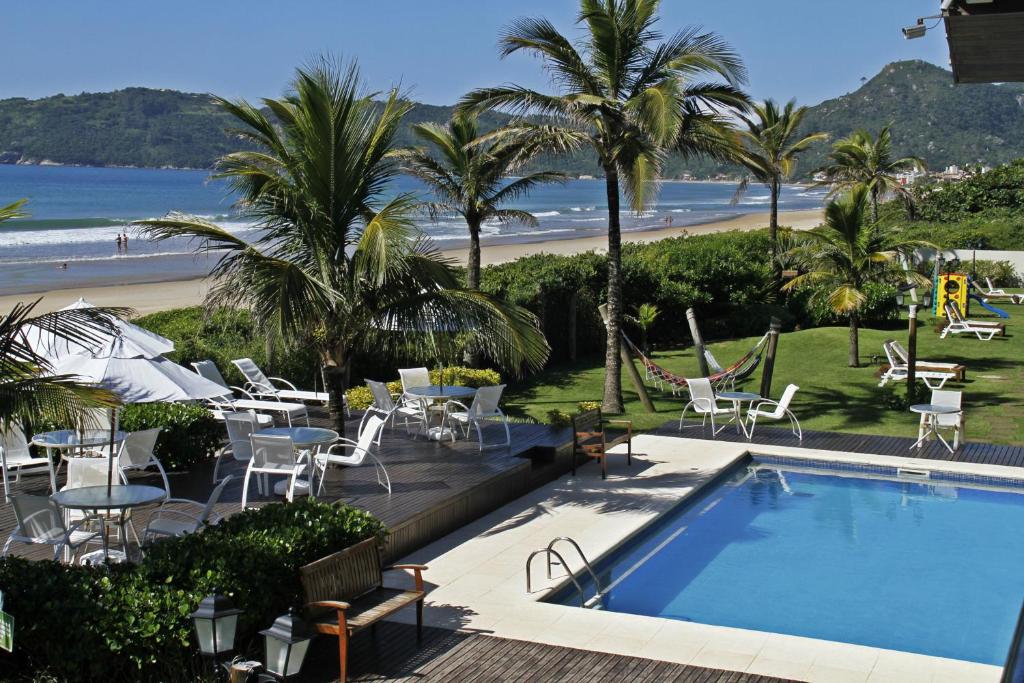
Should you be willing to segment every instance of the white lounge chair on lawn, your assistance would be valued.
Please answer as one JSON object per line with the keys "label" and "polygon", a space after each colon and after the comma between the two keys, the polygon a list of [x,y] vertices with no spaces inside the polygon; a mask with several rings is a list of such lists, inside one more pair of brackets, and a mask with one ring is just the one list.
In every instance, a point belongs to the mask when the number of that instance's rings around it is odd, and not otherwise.
{"label": "white lounge chair on lawn", "polygon": [[[500,421],[505,430],[505,438],[504,442],[486,445],[489,447],[509,447],[511,442],[507,418],[499,406],[500,401],[505,385],[479,387],[469,408],[463,403],[451,399],[445,404],[442,425],[452,423],[462,427],[464,434],[468,439],[470,425],[477,431],[480,452],[485,448],[482,427],[489,422]],[[452,436],[454,442],[454,432]]]}
{"label": "white lounge chair on lawn", "polygon": [[695,414],[702,416],[702,429],[710,417],[713,438],[724,426],[716,429],[715,417],[719,415],[729,415],[737,417],[732,406],[724,407],[718,405],[717,399],[710,380],[706,378],[695,378],[687,380],[687,387],[691,399],[684,407],[680,418],[679,429],[683,430],[683,423],[687,410],[692,409]]}
{"label": "white lounge chair on lawn", "polygon": [[15,471],[15,483],[19,482],[23,470],[38,470],[44,468],[48,470],[50,480],[51,492],[56,492],[56,478],[53,463],[45,453],[40,458],[32,455],[23,430],[15,425],[11,425],[5,430],[0,430],[0,475],[3,479],[4,497],[5,502],[9,502],[11,495],[10,487],[11,483],[9,477],[11,470]]}
{"label": "white lounge chair on lawn", "polygon": [[[318,496],[322,490],[327,467],[331,465],[339,465],[351,467],[361,466],[369,457],[375,465],[378,483],[391,493],[391,484],[385,468],[379,458],[374,453],[373,444],[384,424],[384,419],[376,415],[371,415],[363,424],[357,442],[342,437],[325,451],[314,456],[313,471],[319,475]],[[351,452],[347,454],[337,453],[336,449]],[[384,480],[380,479],[383,472]]]}
{"label": "white lounge chair on lawn", "polygon": [[66,526],[60,507],[47,496],[23,495],[15,495],[11,499],[16,521],[16,526],[3,547],[0,557],[6,557],[12,544],[16,542],[33,545],[49,545],[54,547],[54,561],[58,561],[61,555],[61,551],[67,549],[71,551],[72,561],[82,546],[99,538],[99,532],[81,530],[80,526],[87,521],[84,519]]}
{"label": "white lounge chair on lawn", "polygon": [[922,414],[919,427],[919,440],[925,433],[930,423],[939,431],[946,429],[953,430],[953,451],[957,450],[963,438],[964,424],[964,414],[962,410],[962,391],[933,390],[931,394],[931,405],[948,406],[957,408],[960,412],[956,413],[934,415]]}
{"label": "white lounge chair on lawn", "polygon": [[[250,358],[244,358],[231,361],[247,379],[246,390],[256,397],[263,396],[271,396],[280,400],[317,402],[325,405],[329,403],[329,393],[323,392],[298,390],[291,382],[279,377],[268,377]],[[343,397],[343,404],[346,415],[350,414],[347,401]],[[281,388],[278,384],[286,385]]]}
{"label": "white lounge chair on lawn", "polygon": [[[965,367],[960,364],[954,363],[929,361],[918,358],[914,364],[917,369],[933,370],[939,372],[949,372],[955,375]],[[891,349],[898,360],[903,364],[909,363],[909,354],[899,341],[893,340],[890,343]]]}
{"label": "white lounge chair on lawn", "polygon": [[965,320],[955,304],[947,302],[944,307],[948,323],[939,336],[944,339],[948,334],[975,334],[978,339],[987,341],[992,339],[999,330],[996,324],[986,323],[970,320]]}
{"label": "white lounge chair on lawn", "polygon": [[[369,380],[365,381],[373,396],[373,403],[365,412],[358,431],[362,433],[365,422],[371,415],[378,415],[393,427],[396,419],[401,418],[408,433],[410,422],[418,423],[420,429],[426,429],[427,419],[421,401],[402,398],[398,403],[395,402],[385,383]],[[380,446],[380,440],[383,429],[378,432],[376,443]]]}
{"label": "white lounge chair on lawn", "polygon": [[798,440],[802,441],[802,431],[799,422],[789,406],[799,387],[794,384],[789,384],[784,391],[779,401],[765,399],[755,402],[748,411],[746,420],[748,424],[747,433],[751,439],[758,419],[779,420],[789,417],[793,434],[798,437]]}
{"label": "white lounge chair on lawn", "polygon": [[985,280],[988,288],[987,291],[984,291],[984,294],[994,296],[1009,296],[1005,290],[995,288],[990,277],[986,277]]}
{"label": "white lounge chair on lawn", "polygon": [[[883,349],[889,362],[889,368],[882,374],[878,386],[881,387],[891,381],[907,381],[910,366],[894,349],[895,342],[888,341],[883,343]],[[927,370],[923,370],[918,367],[921,363],[915,363],[915,377],[923,381],[929,389],[941,389],[947,381],[956,377],[955,373]]]}
{"label": "white lounge chair on lawn", "polygon": [[216,486],[205,504],[194,500],[173,498],[166,499],[158,510],[152,514],[143,533],[143,542],[150,542],[160,538],[177,537],[197,532],[207,525],[215,525],[223,518],[213,510],[219,500],[225,487],[234,478],[230,474]]}
{"label": "white lounge chair on lawn", "polygon": [[129,433],[125,438],[121,445],[118,456],[118,466],[122,480],[127,484],[126,471],[135,470],[144,470],[155,466],[161,475],[166,497],[170,497],[169,482],[165,471],[154,452],[161,428],[154,428],[146,430]]}
{"label": "white lounge chair on lawn", "polygon": [[265,479],[268,475],[285,476],[284,496],[288,502],[293,502],[299,476],[307,470],[309,463],[305,462],[306,454],[297,451],[291,438],[287,436],[278,436],[262,435],[257,433],[250,437],[252,445],[252,457],[249,461],[246,471],[241,504],[243,512],[245,510],[250,477],[256,475],[258,481],[263,474]]}

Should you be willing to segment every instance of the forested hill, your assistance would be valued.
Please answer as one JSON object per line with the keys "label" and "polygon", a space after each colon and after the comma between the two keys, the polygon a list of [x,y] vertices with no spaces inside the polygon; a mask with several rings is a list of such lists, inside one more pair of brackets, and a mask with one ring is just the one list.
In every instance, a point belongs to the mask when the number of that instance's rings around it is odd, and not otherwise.
{"label": "forested hill", "polygon": [[[35,100],[20,98],[0,100],[0,162],[209,168],[217,157],[240,147],[225,131],[233,121],[210,102],[208,95],[142,88],[130,88],[114,92],[61,95]],[[1015,85],[954,85],[948,71],[921,61],[892,63],[854,92],[811,107],[805,128],[827,132],[835,139],[863,126],[873,131],[892,121],[896,153],[922,156],[933,170],[952,164],[982,163],[995,164],[1024,156],[1024,89]],[[398,139],[400,144],[414,143],[407,126],[418,121],[444,121],[451,115],[452,107],[415,104]],[[667,165],[667,176],[677,177],[688,171],[700,176],[727,169],[712,163],[672,158]],[[552,161],[551,165],[576,173],[597,173],[598,169],[587,153]],[[828,148],[823,143],[802,158],[798,175],[808,174],[821,163]],[[502,114],[488,114],[483,124],[488,129],[508,119]],[[787,93],[779,93],[777,99],[787,100]]]}

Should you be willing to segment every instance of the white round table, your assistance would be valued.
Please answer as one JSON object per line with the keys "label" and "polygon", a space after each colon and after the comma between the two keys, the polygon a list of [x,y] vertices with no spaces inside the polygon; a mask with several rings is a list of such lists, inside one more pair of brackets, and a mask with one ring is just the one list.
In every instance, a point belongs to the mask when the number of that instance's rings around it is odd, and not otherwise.
{"label": "white round table", "polygon": [[[420,400],[423,405],[424,414],[429,417],[431,413],[428,405],[435,401],[443,401],[454,400],[463,401],[472,397],[476,394],[476,388],[456,385],[431,385],[420,387],[413,387],[406,390],[406,395]],[[426,425],[426,434],[429,439],[439,441],[450,436],[454,441],[454,433],[447,425],[442,424],[432,427]]]}
{"label": "white round table", "polygon": [[[120,510],[118,524],[125,558],[128,554],[128,544],[126,530],[126,511],[132,508],[156,502],[166,498],[167,492],[160,488],[146,485],[128,484],[109,487],[105,486],[93,486],[70,489],[55,493],[49,498],[64,508],[96,512],[102,511]],[[102,531],[103,554],[105,558],[109,558],[110,554],[106,530]]]}
{"label": "white round table", "polygon": [[931,435],[935,435],[939,441],[943,444],[951,454],[954,450],[938,431],[938,425],[935,418],[940,415],[949,415],[962,413],[962,409],[954,406],[930,404],[916,404],[910,406],[909,410],[914,413],[922,414],[925,418],[923,422],[926,429],[922,432],[919,428],[919,439],[910,448],[920,448],[923,442]]}
{"label": "white round table", "polygon": [[[258,435],[287,436],[291,438],[295,447],[304,450],[310,450],[308,467],[312,467],[313,457],[320,447],[337,441],[340,437],[336,431],[324,428],[304,427],[279,427],[259,430]],[[310,483],[308,479],[296,479],[294,491],[306,493],[310,492]],[[287,480],[281,480],[274,485],[274,492],[278,495],[285,495],[287,488]]]}
{"label": "white round table", "polygon": [[731,401],[733,406],[737,428],[737,432],[741,433],[749,439],[751,435],[747,430],[742,415],[742,403],[758,401],[762,398],[759,394],[751,392],[730,391],[716,392],[716,398]]}

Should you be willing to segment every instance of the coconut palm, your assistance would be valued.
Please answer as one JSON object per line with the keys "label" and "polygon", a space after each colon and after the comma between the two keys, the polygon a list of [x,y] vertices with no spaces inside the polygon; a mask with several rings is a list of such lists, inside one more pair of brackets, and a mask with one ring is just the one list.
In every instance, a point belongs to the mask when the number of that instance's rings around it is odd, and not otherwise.
{"label": "coconut palm", "polygon": [[828,162],[821,170],[824,177],[819,184],[831,186],[833,192],[847,191],[857,184],[864,184],[868,189],[871,197],[872,219],[878,221],[879,200],[893,193],[910,205],[912,198],[909,188],[902,184],[896,176],[901,173],[925,169],[925,162],[917,157],[910,156],[893,159],[890,126],[886,124],[874,139],[868,131],[862,129],[836,141],[828,158]]}
{"label": "coconut palm", "polygon": [[812,286],[815,291],[811,299],[825,297],[828,305],[835,313],[849,318],[849,367],[859,366],[859,313],[867,298],[864,289],[869,282],[880,281],[890,274],[894,279],[902,275],[924,285],[928,280],[912,271],[902,271],[891,267],[901,257],[908,257],[915,248],[934,246],[922,241],[901,240],[894,229],[868,220],[869,187],[858,185],[850,193],[826,205],[824,224],[796,237],[798,245],[790,252],[804,271],[782,286],[786,290]]}
{"label": "coconut palm", "polygon": [[[778,203],[782,183],[791,177],[796,165],[798,156],[815,142],[828,138],[825,133],[818,132],[801,135],[797,132],[807,111],[806,106],[797,107],[795,100],[789,100],[781,110],[773,100],[769,99],[752,107],[752,115],[740,115],[745,127],[738,131],[742,146],[738,153],[737,159],[750,173],[756,181],[768,186],[770,194],[770,215],[769,230],[773,264],[778,254]],[[733,199],[734,204],[746,190],[749,182],[749,175],[742,180]],[[776,276],[778,280],[778,270],[776,265]]]}
{"label": "coconut palm", "polygon": [[219,253],[206,305],[248,308],[267,338],[310,344],[317,350],[330,395],[329,409],[336,428],[344,431],[342,403],[354,354],[362,352],[377,358],[389,352],[431,353],[435,359],[460,329],[487,330],[474,336],[480,351],[511,369],[538,368],[545,362],[549,350],[532,314],[483,294],[459,288],[456,270],[417,230],[412,221],[416,200],[405,193],[386,199],[385,192],[399,170],[390,155],[402,119],[410,106],[393,90],[379,103],[363,92],[355,64],[343,69],[323,58],[297,71],[290,93],[283,98],[262,100],[267,112],[244,101],[216,101],[243,126],[237,134],[254,148],[221,158],[217,177],[226,178],[240,197],[241,212],[256,225],[258,235],[251,242],[202,218],[178,214],[138,223],[143,234],[158,239],[187,236],[198,241],[198,251]]}
{"label": "coconut palm", "polygon": [[422,148],[401,150],[395,155],[403,162],[403,171],[425,182],[437,200],[424,204],[434,219],[443,214],[457,214],[463,217],[469,229],[470,243],[467,266],[467,287],[472,290],[480,289],[480,231],[484,221],[493,220],[536,226],[538,220],[529,212],[508,208],[503,205],[524,195],[539,184],[565,181],[568,177],[563,173],[548,171],[533,172],[509,181],[508,177],[547,148],[542,127],[520,124],[494,132],[485,139],[479,139],[478,117],[473,112],[458,113],[445,125],[425,123],[412,125],[413,133],[433,149]]}
{"label": "coconut palm", "polygon": [[640,333],[640,347],[645,355],[650,355],[650,351],[648,343],[649,332],[656,322],[660,315],[661,311],[655,304],[647,303],[643,303],[638,306],[635,315],[626,314],[625,318],[639,329]]}
{"label": "coconut palm", "polygon": [[632,210],[640,211],[651,201],[667,153],[708,154],[728,160],[735,141],[722,110],[747,107],[747,98],[737,87],[746,77],[740,58],[719,36],[692,28],[664,38],[655,28],[660,0],[581,0],[578,22],[586,28],[586,36],[575,45],[546,19],[523,18],[512,23],[499,40],[502,57],[523,51],[539,56],[559,93],[549,94],[515,85],[478,89],[467,94],[460,103],[462,109],[501,108],[520,114],[540,114],[550,119],[580,145],[590,145],[604,173],[608,208],[608,314],[603,407],[606,412],[622,412],[620,338],[623,312],[620,219],[620,183]]}

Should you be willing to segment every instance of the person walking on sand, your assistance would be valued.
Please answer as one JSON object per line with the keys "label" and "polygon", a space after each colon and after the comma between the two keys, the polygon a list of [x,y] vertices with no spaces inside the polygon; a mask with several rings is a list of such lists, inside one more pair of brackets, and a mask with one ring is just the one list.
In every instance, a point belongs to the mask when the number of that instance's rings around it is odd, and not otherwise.
{"label": "person walking on sand", "polygon": [[116,237],[116,245],[117,253],[119,256],[122,252],[122,238],[120,232]]}

